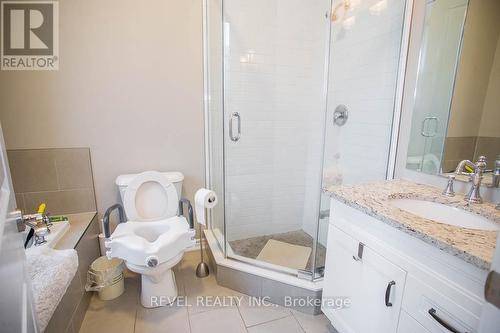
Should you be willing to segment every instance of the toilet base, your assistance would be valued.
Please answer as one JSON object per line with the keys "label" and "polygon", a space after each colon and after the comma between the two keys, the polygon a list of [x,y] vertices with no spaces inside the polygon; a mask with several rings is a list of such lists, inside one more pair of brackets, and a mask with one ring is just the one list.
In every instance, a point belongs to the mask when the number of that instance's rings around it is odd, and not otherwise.
{"label": "toilet base", "polygon": [[145,275],[141,275],[141,303],[143,307],[150,308],[166,306],[174,302],[178,295],[174,272],[170,269],[159,276],[157,281],[151,276]]}
{"label": "toilet base", "polygon": [[181,252],[170,260],[153,268],[143,266],[139,266],[125,261],[126,266],[132,271],[141,275],[141,303],[144,308],[152,308],[170,305],[176,300],[178,293],[174,272],[173,272],[172,268],[179,263],[182,259],[184,252]]}

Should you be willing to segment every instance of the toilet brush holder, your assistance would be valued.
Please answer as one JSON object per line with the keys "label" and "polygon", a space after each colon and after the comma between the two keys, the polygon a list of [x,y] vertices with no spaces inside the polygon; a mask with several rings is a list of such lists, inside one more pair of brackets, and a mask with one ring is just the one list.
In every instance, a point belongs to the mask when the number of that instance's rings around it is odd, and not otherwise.
{"label": "toilet brush holder", "polygon": [[209,274],[209,269],[208,264],[204,262],[203,245],[203,231],[200,223],[199,225],[200,245],[200,263],[197,265],[196,270],[196,276],[199,278],[203,278],[208,276]]}

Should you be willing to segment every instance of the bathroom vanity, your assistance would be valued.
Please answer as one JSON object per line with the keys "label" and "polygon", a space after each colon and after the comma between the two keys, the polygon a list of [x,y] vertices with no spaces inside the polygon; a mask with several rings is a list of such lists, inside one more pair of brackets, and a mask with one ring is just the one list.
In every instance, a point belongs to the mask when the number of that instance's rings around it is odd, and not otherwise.
{"label": "bathroom vanity", "polygon": [[[428,332],[477,332],[481,310],[484,301],[483,291],[486,278],[495,250],[497,231],[500,224],[500,212],[490,203],[468,206],[459,194],[452,198],[441,195],[440,189],[401,180],[393,180],[357,186],[331,188],[326,190],[332,197],[330,215],[322,310],[340,333],[349,332],[417,333]],[[329,307],[327,300],[331,298],[348,298],[350,306],[342,308]],[[478,224],[464,226],[468,220]],[[450,221],[444,220],[453,214],[457,214]]]}

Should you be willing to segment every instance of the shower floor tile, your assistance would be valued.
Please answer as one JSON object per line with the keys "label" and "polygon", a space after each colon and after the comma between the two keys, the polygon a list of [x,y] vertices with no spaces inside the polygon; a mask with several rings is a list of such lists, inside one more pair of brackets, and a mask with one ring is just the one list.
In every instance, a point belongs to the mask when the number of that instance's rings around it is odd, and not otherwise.
{"label": "shower floor tile", "polygon": [[[272,239],[294,245],[304,246],[312,248],[313,244],[313,238],[308,234],[302,230],[297,230],[283,233],[261,236],[238,240],[228,242],[235,254],[246,257],[247,258],[256,259],[259,254],[269,240]],[[322,245],[318,243],[317,255],[317,262],[316,266],[319,267],[324,266],[326,253],[326,248]],[[312,251],[306,266],[306,270],[311,270],[313,262],[313,258]]]}

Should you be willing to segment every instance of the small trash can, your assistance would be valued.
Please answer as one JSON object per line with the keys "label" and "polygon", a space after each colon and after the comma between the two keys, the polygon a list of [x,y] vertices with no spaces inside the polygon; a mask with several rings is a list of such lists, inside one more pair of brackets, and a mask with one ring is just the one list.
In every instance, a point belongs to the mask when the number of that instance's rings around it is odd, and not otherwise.
{"label": "small trash can", "polygon": [[111,300],[120,296],[124,291],[123,260],[116,258],[112,258],[110,261],[106,256],[102,256],[93,261],[87,274],[87,282],[85,286],[86,291],[97,291],[100,299],[105,300]]}

